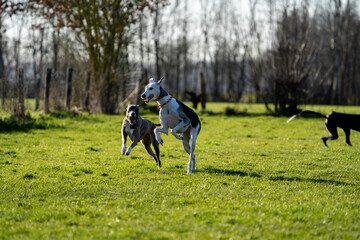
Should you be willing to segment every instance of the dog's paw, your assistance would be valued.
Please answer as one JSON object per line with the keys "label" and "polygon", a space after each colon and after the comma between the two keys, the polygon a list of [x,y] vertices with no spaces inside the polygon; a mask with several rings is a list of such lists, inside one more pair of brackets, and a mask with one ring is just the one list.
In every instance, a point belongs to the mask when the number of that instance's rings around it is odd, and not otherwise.
{"label": "dog's paw", "polygon": [[125,155],[128,155],[126,156],[130,155],[130,153],[132,149],[130,146],[125,153]]}
{"label": "dog's paw", "polygon": [[163,146],[163,141],[164,140],[161,139],[157,140],[159,144]]}
{"label": "dog's paw", "polygon": [[123,156],[124,154],[125,156],[126,148],[126,144],[123,144],[121,152]]}
{"label": "dog's paw", "polygon": [[163,145],[163,141],[161,137],[156,135],[155,134],[155,138],[157,142],[161,145]]}

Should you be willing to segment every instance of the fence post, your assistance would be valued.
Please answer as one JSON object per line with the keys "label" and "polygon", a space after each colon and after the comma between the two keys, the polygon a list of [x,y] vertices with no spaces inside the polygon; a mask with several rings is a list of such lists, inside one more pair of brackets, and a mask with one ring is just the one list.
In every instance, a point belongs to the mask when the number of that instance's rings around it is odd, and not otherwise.
{"label": "fence post", "polygon": [[66,99],[66,107],[69,112],[70,108],[71,101],[72,87],[72,77],[73,69],[71,68],[68,69],[67,80],[67,84],[66,82],[67,86]]}
{"label": "fence post", "polygon": [[206,95],[206,86],[204,78],[204,76],[203,72],[200,72],[200,76],[199,78],[200,82],[200,86],[201,102],[202,110],[205,110],[206,108],[206,100],[207,102]]}
{"label": "fence post", "polygon": [[144,68],[140,71],[142,71],[141,78],[139,80],[139,86],[137,94],[136,104],[141,106],[145,105],[144,101],[139,100],[141,99],[140,97],[143,91],[144,86],[146,86],[148,82],[148,73],[146,68]]}
{"label": "fence post", "polygon": [[17,86],[17,90],[18,102],[16,112],[16,116],[20,119],[24,119],[25,115],[24,96],[24,85],[23,74],[23,70],[24,69],[20,68],[18,70],[16,86]]}
{"label": "fence post", "polygon": [[7,80],[4,76],[2,79],[1,77],[2,85],[2,100],[1,104],[3,109],[5,108],[5,100],[7,96],[7,89],[8,87]]}
{"label": "fence post", "polygon": [[[40,100],[40,93],[41,83],[41,79],[40,77],[36,79],[35,92],[35,110],[37,111],[39,108],[40,102],[39,104]],[[40,75],[43,73],[38,74]]]}
{"label": "fence post", "polygon": [[91,71],[87,72],[86,79],[85,92],[86,96],[85,94],[84,108],[84,111],[90,112],[90,86],[91,76],[91,72],[89,72]]}
{"label": "fence post", "polygon": [[44,113],[47,114],[48,114],[49,110],[49,100],[50,90],[51,74],[51,70],[52,72],[51,68],[48,68],[47,71],[45,84],[44,101]]}

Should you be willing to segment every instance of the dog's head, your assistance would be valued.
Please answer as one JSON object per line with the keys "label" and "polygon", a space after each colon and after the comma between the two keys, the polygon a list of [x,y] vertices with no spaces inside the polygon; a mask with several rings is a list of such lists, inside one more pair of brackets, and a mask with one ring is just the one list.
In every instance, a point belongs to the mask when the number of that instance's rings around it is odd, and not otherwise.
{"label": "dog's head", "polygon": [[128,105],[126,113],[126,117],[128,121],[129,121],[131,125],[135,123],[138,117],[139,113],[139,106],[137,105]]}
{"label": "dog's head", "polygon": [[141,97],[147,105],[151,100],[155,100],[158,99],[161,93],[161,83],[163,79],[163,78],[156,82],[155,82],[152,77],[149,81],[149,83],[145,88],[145,90],[141,96]]}

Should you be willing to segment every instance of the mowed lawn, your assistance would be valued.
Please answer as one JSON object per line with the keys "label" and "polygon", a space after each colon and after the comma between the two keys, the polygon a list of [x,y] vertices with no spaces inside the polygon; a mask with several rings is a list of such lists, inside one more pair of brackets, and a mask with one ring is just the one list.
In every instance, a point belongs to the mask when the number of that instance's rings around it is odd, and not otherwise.
{"label": "mowed lawn", "polygon": [[[352,131],[351,136],[353,147],[346,146],[343,132],[339,131],[340,139],[329,142],[330,149],[325,148],[321,140],[327,133],[322,118],[300,118],[286,124],[287,117],[277,117],[266,114],[263,105],[209,104],[210,113],[200,114],[202,128],[197,142],[196,155],[197,171],[193,174],[186,174],[188,159],[180,141],[171,136],[163,135],[164,145],[160,147],[162,168],[158,169],[154,160],[146,152],[141,144],[133,149],[130,156],[121,156],[121,127],[123,116],[92,115],[49,119],[50,127],[44,130],[17,131],[0,133],[0,239],[360,239],[360,133]],[[314,106],[306,108],[326,114],[332,110],[350,113],[360,113],[360,107],[344,107]],[[227,105],[247,114],[228,116],[223,114]],[[158,123],[158,115],[145,112],[141,115]]]}

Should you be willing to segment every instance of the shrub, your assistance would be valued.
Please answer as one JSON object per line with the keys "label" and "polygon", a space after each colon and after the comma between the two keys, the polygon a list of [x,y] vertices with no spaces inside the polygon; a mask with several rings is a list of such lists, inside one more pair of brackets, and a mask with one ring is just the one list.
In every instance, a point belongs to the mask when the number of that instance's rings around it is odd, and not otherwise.
{"label": "shrub", "polygon": [[45,116],[41,116],[38,118],[32,118],[30,114],[28,112],[23,120],[19,120],[19,119],[13,116],[8,117],[4,117],[0,119],[0,132],[21,131],[26,131],[32,129],[45,129],[49,127],[50,126],[49,122],[49,118]]}

